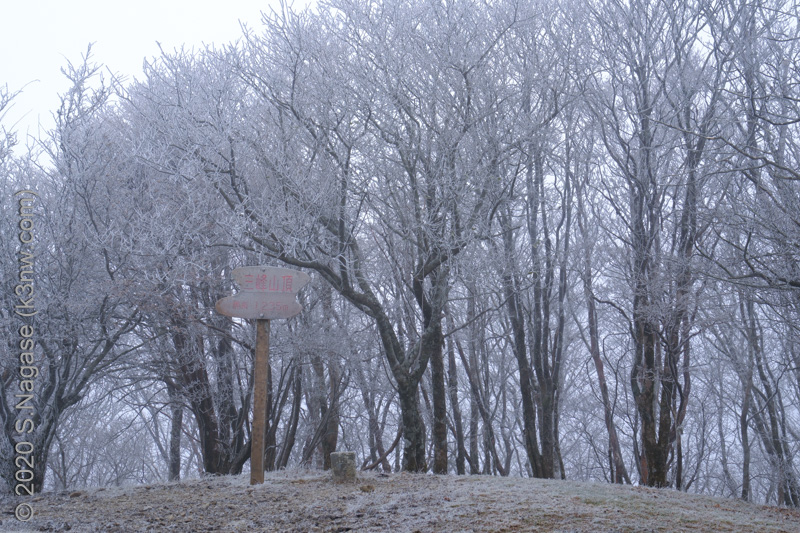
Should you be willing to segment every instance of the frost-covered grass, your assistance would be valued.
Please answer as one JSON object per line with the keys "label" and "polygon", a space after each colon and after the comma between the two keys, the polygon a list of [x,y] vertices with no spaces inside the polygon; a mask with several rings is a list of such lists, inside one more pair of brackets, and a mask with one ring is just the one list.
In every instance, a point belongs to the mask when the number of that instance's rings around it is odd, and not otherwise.
{"label": "frost-covered grass", "polygon": [[[33,502],[36,515],[24,528],[9,515],[3,515],[0,531],[150,531],[301,531],[484,532],[672,532],[688,531],[717,532],[800,533],[800,512],[672,491],[601,484],[479,476],[449,476],[360,473],[356,484],[334,484],[325,472],[303,470],[268,473],[264,485],[250,487],[248,475],[190,480],[178,483],[102,489],[43,495]],[[11,509],[14,502],[5,501],[3,505]]]}

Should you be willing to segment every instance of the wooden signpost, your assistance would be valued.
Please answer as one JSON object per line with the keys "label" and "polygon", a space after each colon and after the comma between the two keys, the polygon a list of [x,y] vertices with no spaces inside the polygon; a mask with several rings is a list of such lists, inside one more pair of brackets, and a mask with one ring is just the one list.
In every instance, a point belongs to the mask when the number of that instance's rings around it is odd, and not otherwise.
{"label": "wooden signpost", "polygon": [[264,483],[264,468],[263,464],[266,427],[267,393],[270,323],[270,319],[287,319],[299,313],[303,309],[296,300],[296,293],[309,282],[310,278],[306,273],[290,269],[264,266],[252,266],[235,269],[232,274],[234,280],[241,289],[237,294],[220,299],[216,304],[216,311],[227,316],[256,320],[256,341],[254,371],[253,419],[251,437],[251,474],[250,485]]}

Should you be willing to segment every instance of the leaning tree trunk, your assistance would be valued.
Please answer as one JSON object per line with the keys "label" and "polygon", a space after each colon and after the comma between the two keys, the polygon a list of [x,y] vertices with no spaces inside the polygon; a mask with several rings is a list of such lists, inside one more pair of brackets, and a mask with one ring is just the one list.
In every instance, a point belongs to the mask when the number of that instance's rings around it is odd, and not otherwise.
{"label": "leaning tree trunk", "polygon": [[589,334],[589,352],[595,367],[604,410],[604,420],[609,438],[609,448],[611,468],[611,479],[613,483],[631,483],[623,458],[614,420],[613,409],[609,394],[605,372],[600,350],[599,328],[592,276],[592,256],[593,250],[590,244],[591,240],[588,229],[589,222],[584,203],[585,188],[581,185],[577,195],[578,217],[578,226],[584,241],[583,256],[583,284],[584,296],[586,303]]}

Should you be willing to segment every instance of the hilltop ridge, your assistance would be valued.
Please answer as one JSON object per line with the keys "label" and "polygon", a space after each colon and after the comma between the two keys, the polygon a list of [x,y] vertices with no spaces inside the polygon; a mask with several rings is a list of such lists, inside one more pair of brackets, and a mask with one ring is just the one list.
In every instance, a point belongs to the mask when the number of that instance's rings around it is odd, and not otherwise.
{"label": "hilltop ridge", "polygon": [[[762,506],[734,500],[639,487],[565,481],[477,476],[360,473],[355,484],[334,484],[327,473],[307,469],[267,473],[264,485],[249,486],[249,475],[193,479],[180,482],[41,494],[31,501],[35,515],[26,525],[8,515],[0,523],[0,531],[142,532],[173,531],[178,532],[229,531],[342,532],[346,531],[447,532],[493,531],[500,532],[673,532],[687,531],[797,533],[800,529],[800,512],[783,508]],[[2,504],[8,508],[14,503],[6,499]]]}

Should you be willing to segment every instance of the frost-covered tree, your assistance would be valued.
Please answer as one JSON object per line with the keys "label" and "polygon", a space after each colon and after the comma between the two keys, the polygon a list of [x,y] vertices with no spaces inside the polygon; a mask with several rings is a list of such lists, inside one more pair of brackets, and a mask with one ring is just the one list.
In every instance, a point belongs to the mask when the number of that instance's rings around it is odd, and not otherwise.
{"label": "frost-covered tree", "polygon": [[[64,412],[76,404],[97,379],[111,371],[136,344],[130,335],[140,319],[137,310],[123,299],[112,267],[95,247],[91,237],[92,214],[89,208],[92,189],[85,187],[104,172],[102,161],[86,141],[98,133],[90,128],[105,109],[110,89],[94,77],[98,69],[90,65],[88,53],[83,62],[64,70],[73,87],[63,96],[52,141],[47,145],[53,166],[39,166],[33,156],[21,157],[4,181],[4,189],[35,191],[32,242],[18,251],[13,247],[20,242],[16,235],[3,241],[6,248],[3,265],[6,286],[26,285],[19,278],[21,270],[32,270],[32,289],[26,293],[33,297],[34,315],[23,317],[12,312],[14,305],[9,305],[3,317],[9,343],[4,345],[0,407],[3,431],[1,436],[2,476],[14,491],[14,442],[23,438],[33,446],[33,488],[38,491],[42,489],[49,450]],[[21,436],[14,425],[19,410],[21,346],[17,346],[18,331],[24,324],[32,328],[33,354],[33,390],[25,389],[25,415],[32,423]],[[18,227],[18,206],[4,202],[4,228]],[[22,252],[30,254],[23,269]]]}

